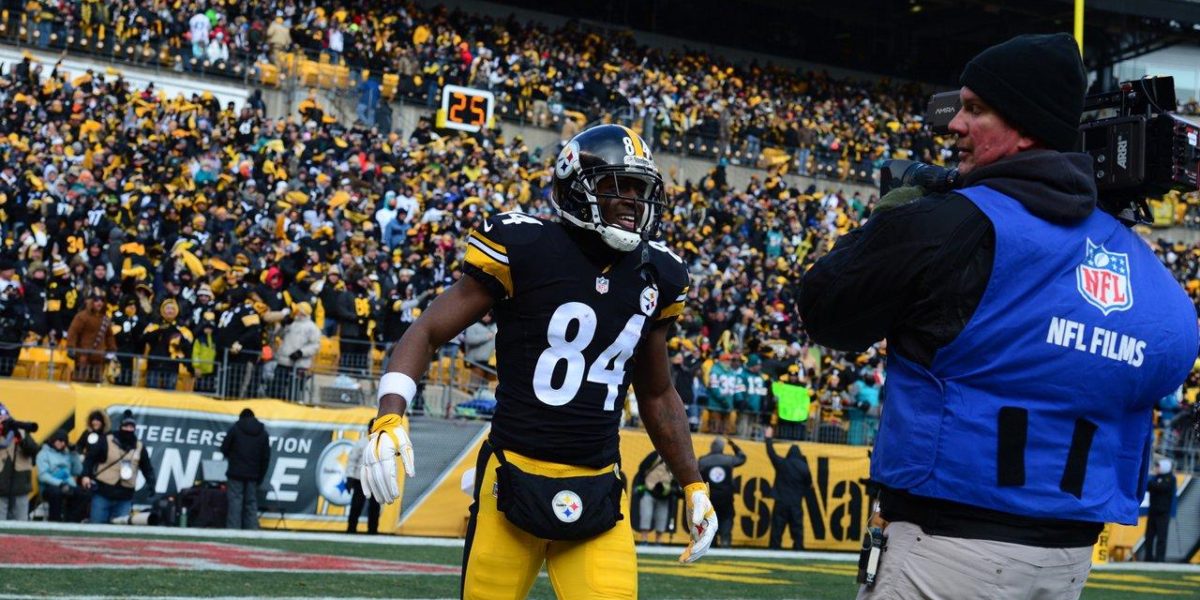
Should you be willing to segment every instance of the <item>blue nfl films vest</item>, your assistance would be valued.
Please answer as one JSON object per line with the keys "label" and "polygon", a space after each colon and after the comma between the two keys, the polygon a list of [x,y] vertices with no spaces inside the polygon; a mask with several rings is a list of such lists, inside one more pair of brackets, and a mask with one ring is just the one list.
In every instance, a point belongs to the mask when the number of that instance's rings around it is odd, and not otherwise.
{"label": "blue nfl films vest", "polygon": [[1185,293],[1140,237],[1099,209],[1081,222],[1064,226],[1047,222],[1029,213],[1018,201],[986,187],[976,186],[959,191],[985,213],[995,228],[995,257],[989,283],[971,320],[956,339],[938,352],[929,370],[894,353],[889,359],[884,410],[871,465],[872,477],[888,487],[924,496],[1031,517],[1134,524],[1144,492],[1152,437],[1152,405],[1181,384],[1198,354],[1197,314]]}

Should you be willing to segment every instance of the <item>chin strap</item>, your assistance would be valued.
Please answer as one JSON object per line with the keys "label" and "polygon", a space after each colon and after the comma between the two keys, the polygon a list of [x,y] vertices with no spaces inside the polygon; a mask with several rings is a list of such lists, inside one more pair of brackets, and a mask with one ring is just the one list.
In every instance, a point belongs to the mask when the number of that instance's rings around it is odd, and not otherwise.
{"label": "chin strap", "polygon": [[651,259],[649,243],[643,240],[640,245],[640,260],[637,269],[640,275],[646,283],[656,285],[659,274]]}

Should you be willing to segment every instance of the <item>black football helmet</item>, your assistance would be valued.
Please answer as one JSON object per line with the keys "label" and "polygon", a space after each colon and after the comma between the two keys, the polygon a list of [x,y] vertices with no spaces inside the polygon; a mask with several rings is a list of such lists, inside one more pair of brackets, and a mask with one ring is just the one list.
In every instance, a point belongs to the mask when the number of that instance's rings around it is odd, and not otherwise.
{"label": "black football helmet", "polygon": [[[657,239],[663,207],[663,182],[649,149],[641,137],[628,128],[618,125],[600,125],[578,134],[567,143],[557,157],[551,199],[557,213],[568,224],[597,232],[610,247],[623,252],[633,251],[643,241]],[[623,215],[613,223],[605,219],[599,201],[603,198],[633,201],[634,215]]]}

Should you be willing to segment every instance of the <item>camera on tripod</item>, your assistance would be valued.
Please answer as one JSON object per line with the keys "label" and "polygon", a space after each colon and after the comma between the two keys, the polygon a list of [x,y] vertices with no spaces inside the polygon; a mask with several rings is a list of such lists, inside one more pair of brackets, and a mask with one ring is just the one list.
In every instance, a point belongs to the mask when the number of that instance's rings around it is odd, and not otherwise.
{"label": "camera on tripod", "polygon": [[[1085,117],[1080,126],[1080,139],[1076,149],[1092,156],[1100,207],[1127,224],[1149,221],[1150,215],[1146,197],[1162,195],[1173,189],[1197,190],[1197,172],[1200,167],[1200,119],[1192,120],[1171,113],[1176,103],[1173,78],[1168,75],[1124,82],[1115,90],[1086,96],[1084,105]],[[957,170],[912,161],[901,160],[885,162],[880,181],[881,195],[899,186],[920,185],[927,193],[951,191],[958,183]],[[950,91],[932,95],[926,111],[925,120],[935,134],[950,134],[949,124],[960,108],[959,91]]]}

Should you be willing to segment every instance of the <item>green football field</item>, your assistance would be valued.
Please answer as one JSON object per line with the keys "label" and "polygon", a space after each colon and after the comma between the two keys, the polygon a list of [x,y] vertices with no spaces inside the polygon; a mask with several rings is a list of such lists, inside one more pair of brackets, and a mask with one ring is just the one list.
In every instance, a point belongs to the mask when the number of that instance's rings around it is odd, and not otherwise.
{"label": "green football field", "polygon": [[[281,534],[269,531],[252,537],[225,538],[220,531],[199,532],[205,537],[179,536],[185,532],[113,527],[53,528],[1,526],[0,531],[0,567],[0,598],[48,597],[71,598],[175,597],[182,598],[244,597],[319,598],[457,598],[461,548],[453,541],[421,541],[385,536],[368,540],[333,534]],[[855,597],[854,563],[847,561],[767,557],[765,553],[718,552],[691,566],[677,565],[671,548],[651,548],[639,555],[639,597],[648,598],[842,599]],[[1200,598],[1200,571],[1200,567],[1171,571],[1108,569],[1093,571],[1083,597],[1088,600],[1174,598]],[[540,599],[555,598],[546,577],[540,577],[529,597]]]}

